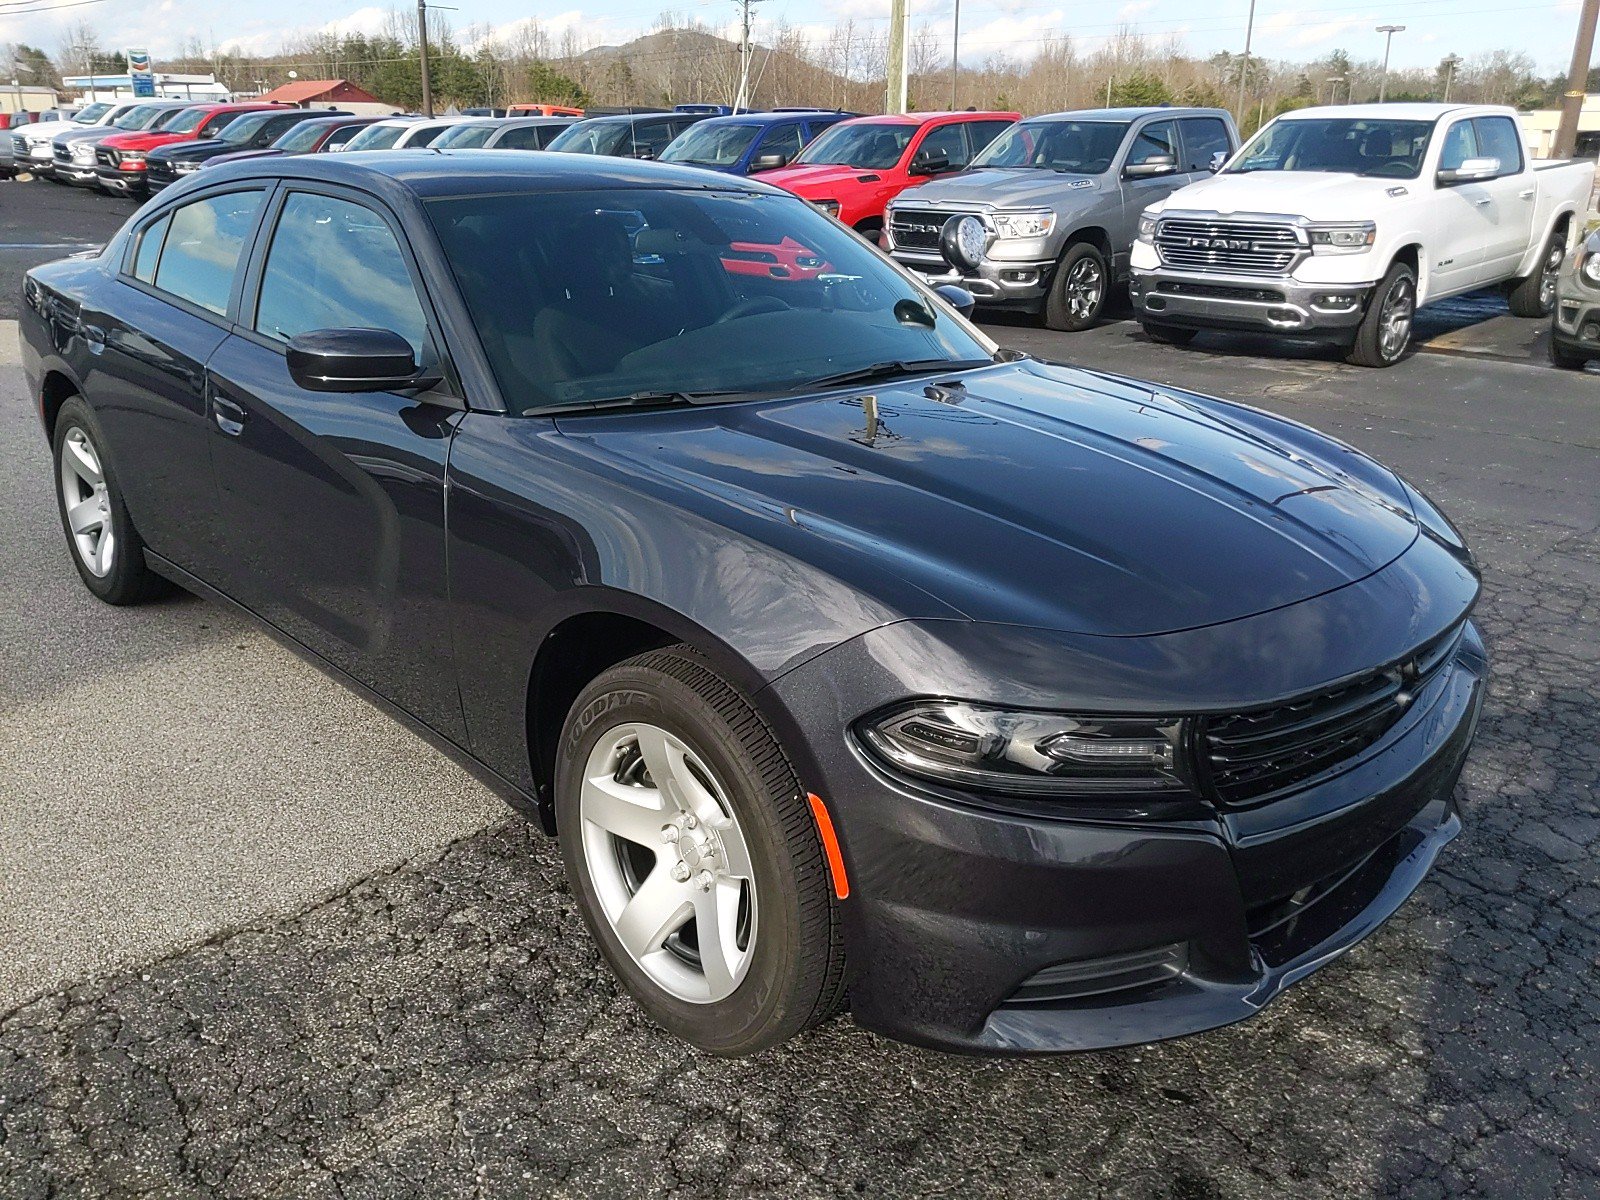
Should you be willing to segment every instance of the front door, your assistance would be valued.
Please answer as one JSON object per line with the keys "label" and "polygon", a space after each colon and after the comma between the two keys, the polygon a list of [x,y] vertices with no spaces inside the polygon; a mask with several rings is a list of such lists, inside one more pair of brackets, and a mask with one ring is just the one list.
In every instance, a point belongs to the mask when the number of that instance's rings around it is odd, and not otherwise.
{"label": "front door", "polygon": [[[1114,243],[1114,273],[1120,279],[1127,275],[1129,251],[1137,231],[1139,218],[1146,207],[1171,195],[1188,182],[1190,175],[1183,173],[1176,124],[1173,120],[1150,121],[1132,136],[1121,169],[1122,218],[1120,229]],[[1165,157],[1172,159],[1174,169],[1168,173],[1151,176],[1128,176],[1127,168]]]}
{"label": "front door", "polygon": [[270,236],[258,253],[237,331],[214,354],[208,372],[214,428],[211,457],[223,527],[229,538],[225,591],[302,644],[453,740],[464,741],[451,647],[444,534],[445,473],[449,447],[460,413],[410,394],[308,392],[297,387],[288,371],[284,345],[298,333],[325,328],[383,328],[405,336],[421,361],[437,361],[436,342],[398,226],[368,202],[340,190],[285,190],[270,218]]}

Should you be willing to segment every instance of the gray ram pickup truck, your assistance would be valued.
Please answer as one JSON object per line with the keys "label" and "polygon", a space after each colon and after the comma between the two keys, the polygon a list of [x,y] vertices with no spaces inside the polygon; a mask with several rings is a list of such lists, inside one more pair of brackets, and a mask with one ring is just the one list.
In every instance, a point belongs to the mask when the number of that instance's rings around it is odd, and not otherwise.
{"label": "gray ram pickup truck", "polygon": [[1086,330],[1099,320],[1112,285],[1127,280],[1130,250],[1144,208],[1218,169],[1239,147],[1232,116],[1216,108],[1117,108],[1050,114],[1022,120],[997,137],[965,170],[902,193],[887,209],[882,245],[897,261],[936,284],[957,284],[972,293],[979,305],[1039,311],[1047,328],[1070,331]]}

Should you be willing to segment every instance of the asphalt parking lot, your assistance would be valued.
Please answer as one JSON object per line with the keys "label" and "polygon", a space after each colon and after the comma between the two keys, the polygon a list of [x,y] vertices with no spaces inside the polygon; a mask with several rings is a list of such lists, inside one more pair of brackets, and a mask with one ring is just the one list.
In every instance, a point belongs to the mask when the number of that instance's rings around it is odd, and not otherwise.
{"label": "asphalt parking lot", "polygon": [[16,274],[56,242],[100,241],[129,213],[126,204],[41,183],[0,186],[0,794],[0,1193],[273,1196],[830,1196],[1595,1196],[1600,1190],[1600,377],[1545,366],[1538,328],[1481,297],[1431,316],[1423,351],[1381,373],[1260,340],[1203,336],[1187,351],[1149,344],[1125,318],[1073,338],[1010,319],[990,325],[999,340],[1045,355],[1246,400],[1306,422],[1377,454],[1423,487],[1465,528],[1486,569],[1482,623],[1495,661],[1488,707],[1460,793],[1467,828],[1414,899],[1369,941],[1241,1026],[1138,1050],[1022,1062],[957,1058],[893,1044],[840,1021],[762,1057],[732,1062],[702,1057],[653,1029],[600,964],[563,882],[557,851],[431,750],[216,605],[181,597],[136,611],[102,607],[77,583],[60,540],[46,453],[14,362]]}

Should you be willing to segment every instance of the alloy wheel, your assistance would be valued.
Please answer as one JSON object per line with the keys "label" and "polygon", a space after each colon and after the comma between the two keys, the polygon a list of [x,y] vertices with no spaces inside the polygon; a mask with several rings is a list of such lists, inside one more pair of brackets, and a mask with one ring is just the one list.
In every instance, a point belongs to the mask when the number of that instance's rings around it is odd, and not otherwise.
{"label": "alloy wheel", "polygon": [[111,519],[110,502],[100,456],[86,430],[76,426],[68,432],[62,445],[59,479],[64,509],[74,548],[85,568],[97,578],[105,578],[111,571],[115,562],[116,541]]}
{"label": "alloy wheel", "polygon": [[1076,320],[1081,321],[1090,318],[1099,306],[1104,287],[1104,273],[1098,263],[1092,258],[1083,258],[1072,265],[1067,277],[1065,289],[1067,304],[1070,315]]}
{"label": "alloy wheel", "polygon": [[1566,243],[1563,238],[1557,237],[1552,242],[1550,250],[1542,269],[1539,290],[1539,299],[1541,307],[1548,312],[1554,307],[1560,270],[1565,257]]}
{"label": "alloy wheel", "polygon": [[1381,351],[1386,361],[1394,361],[1403,353],[1410,340],[1412,323],[1415,311],[1415,295],[1413,282],[1408,278],[1402,277],[1395,280],[1384,297],[1380,311],[1380,325],[1379,342]]}
{"label": "alloy wheel", "polygon": [[675,735],[650,723],[630,723],[611,730],[596,743],[585,765],[579,797],[582,851],[603,915],[626,953],[653,982],[678,999],[693,1003],[714,1003],[730,996],[746,976],[756,944],[758,908],[751,854],[725,791],[696,750]]}

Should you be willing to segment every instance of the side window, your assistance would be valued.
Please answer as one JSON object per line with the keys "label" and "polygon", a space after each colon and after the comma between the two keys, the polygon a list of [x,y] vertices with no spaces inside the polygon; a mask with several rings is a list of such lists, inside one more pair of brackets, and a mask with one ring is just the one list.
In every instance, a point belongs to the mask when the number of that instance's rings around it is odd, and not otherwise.
{"label": "side window", "polygon": [[226,313],[236,270],[248,235],[252,232],[264,192],[256,190],[225,193],[192,202],[173,210],[164,244],[154,269],[153,283],[157,288],[220,315]]}
{"label": "side window", "polygon": [[1499,177],[1520,173],[1523,168],[1523,150],[1518,128],[1509,117],[1481,117],[1473,121],[1480,156],[1497,158],[1500,164]]}
{"label": "side window", "polygon": [[254,328],[265,335],[285,341],[308,330],[331,328],[373,328],[390,330],[404,336],[420,359],[426,342],[426,321],[402,252],[390,227],[370,208],[342,199],[311,193],[290,193],[282,208],[264,266]]}
{"label": "side window", "polygon": [[1471,120],[1462,120],[1453,125],[1448,132],[1442,147],[1439,170],[1456,170],[1468,159],[1478,156],[1476,135]]}
{"label": "side window", "polygon": [[801,126],[797,123],[771,128],[765,135],[755,153],[761,155],[779,153],[791,160],[798,154],[803,145]]}
{"label": "side window", "polygon": [[322,149],[326,150],[332,147],[343,145],[367,126],[353,125],[335,129],[323,142]]}
{"label": "side window", "polygon": [[1147,125],[1136,135],[1127,157],[1125,165],[1137,165],[1159,157],[1170,157],[1177,161],[1178,156],[1175,124],[1171,121],[1158,121]]}
{"label": "side window", "polygon": [[167,214],[143,229],[139,234],[131,274],[137,279],[148,284],[153,284],[159,255],[171,221],[171,214]]}
{"label": "side window", "polygon": [[243,114],[238,112],[216,114],[200,125],[197,131],[197,136],[202,139],[218,136],[229,124]]}
{"label": "side window", "polygon": [[535,127],[518,127],[506,131],[498,141],[494,143],[495,148],[534,149],[540,149],[538,138],[539,129]]}
{"label": "side window", "polygon": [[1006,120],[971,121],[968,126],[972,149],[974,156],[983,150],[997,137],[1012,126],[1013,122]]}
{"label": "side window", "polygon": [[1180,122],[1184,151],[1184,156],[1179,165],[1180,170],[1186,172],[1208,171],[1216,153],[1231,154],[1232,148],[1226,126],[1220,119],[1210,117],[1185,119]]}
{"label": "side window", "polygon": [[965,166],[970,159],[963,123],[951,123],[936,128],[929,132],[920,145],[915,157],[921,159],[944,155],[948,159],[951,170]]}
{"label": "side window", "polygon": [[654,122],[647,124],[636,124],[633,129],[634,135],[635,155],[642,155],[648,152],[651,157],[657,157],[664,148],[676,137],[681,127],[676,123],[662,122]]}

